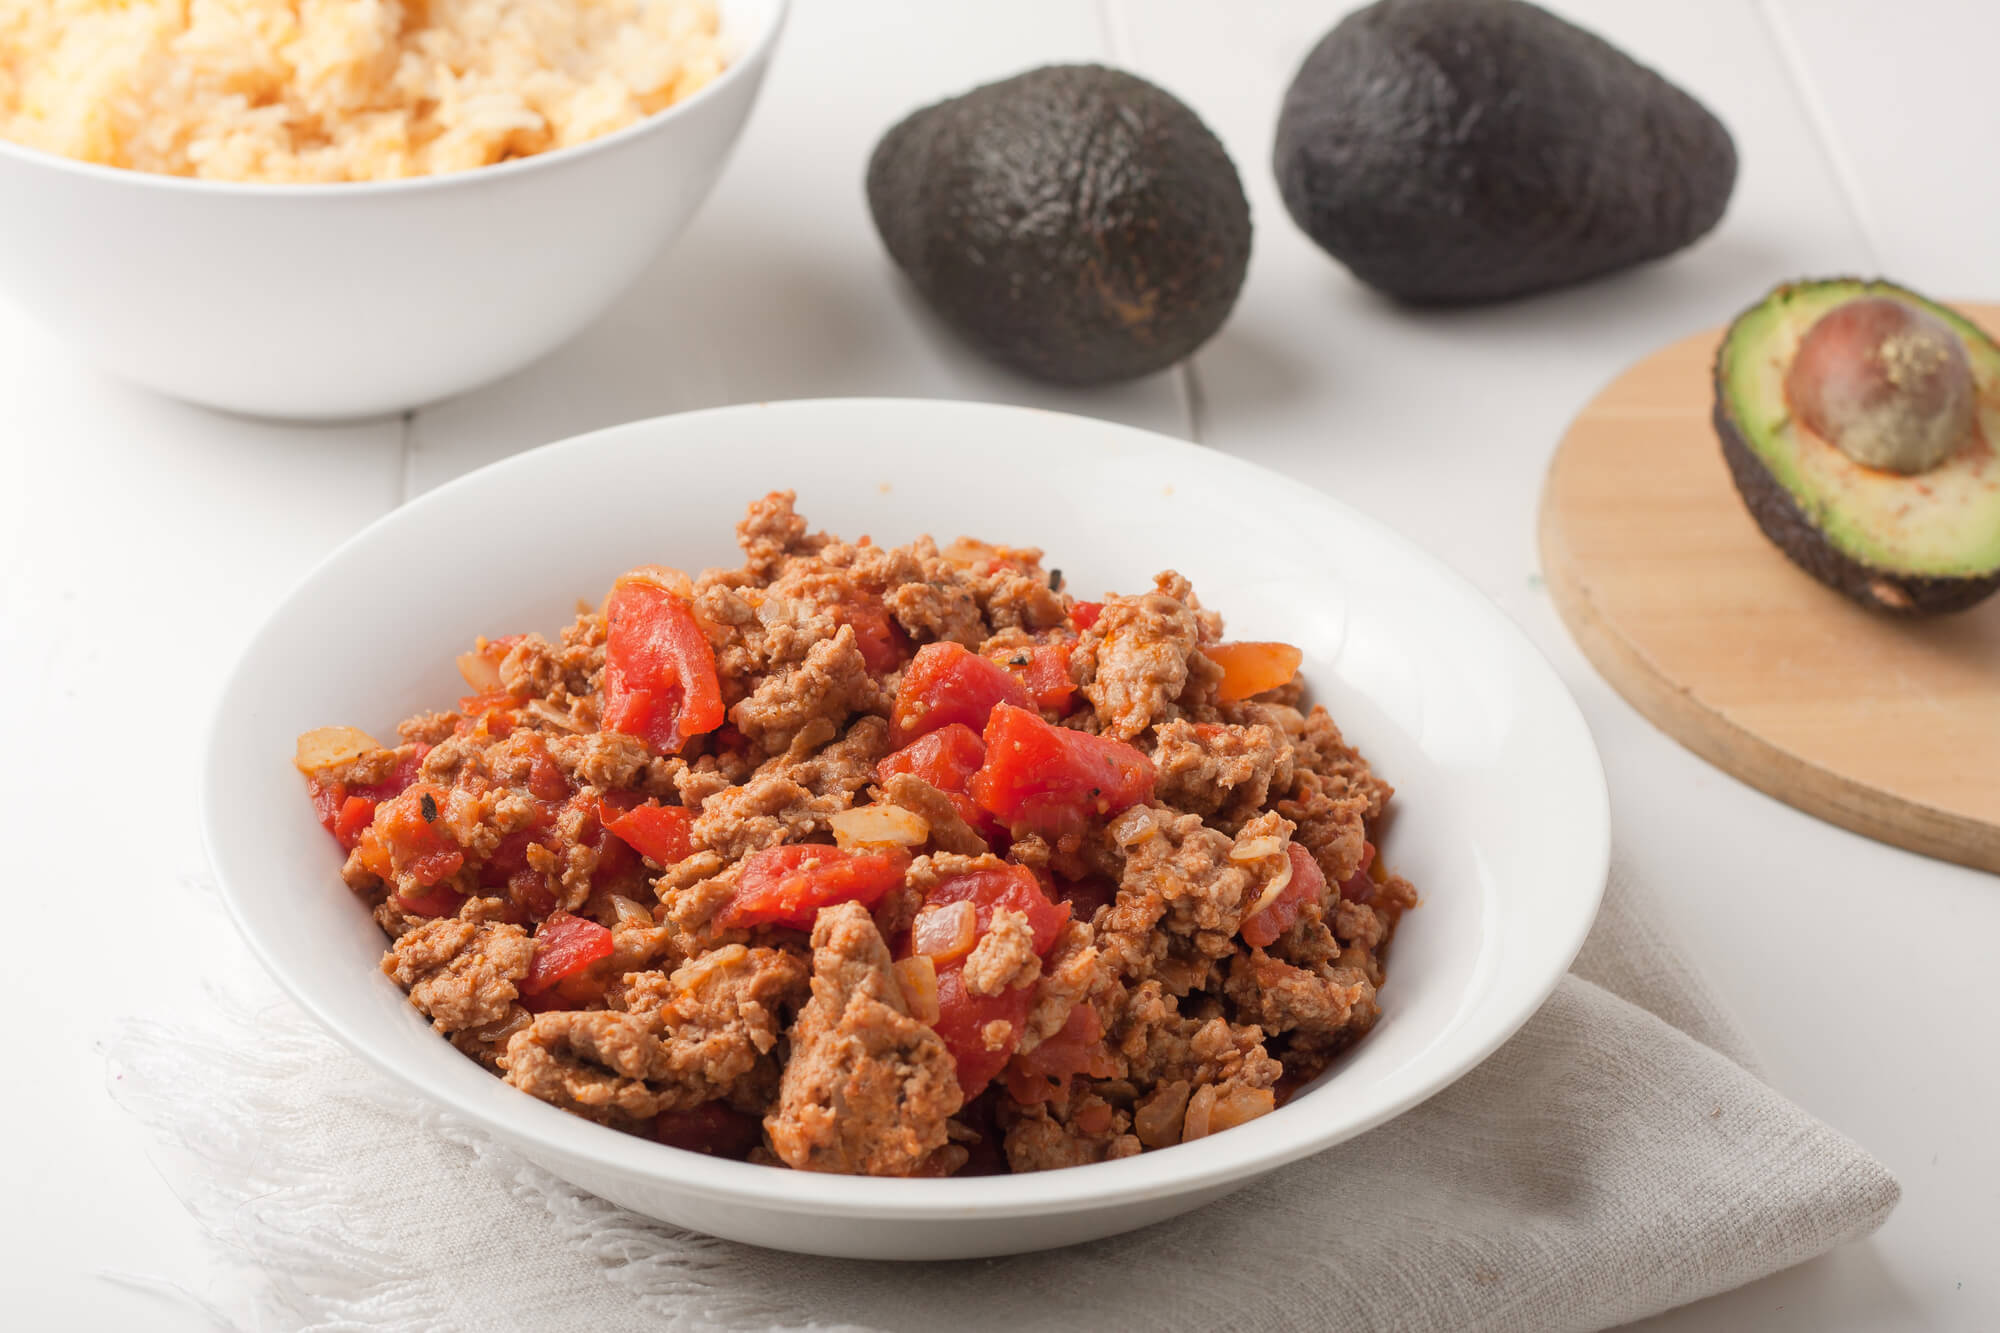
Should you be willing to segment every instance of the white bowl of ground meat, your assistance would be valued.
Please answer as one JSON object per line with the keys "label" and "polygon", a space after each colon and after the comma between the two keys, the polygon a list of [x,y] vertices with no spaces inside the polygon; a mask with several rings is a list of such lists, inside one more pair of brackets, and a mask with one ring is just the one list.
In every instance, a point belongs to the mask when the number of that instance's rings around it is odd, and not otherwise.
{"label": "white bowl of ground meat", "polygon": [[[1181,1213],[1406,1110],[1476,1065],[1527,1019],[1566,969],[1594,916],[1608,860],[1607,796],[1588,730],[1551,670],[1504,616],[1428,555],[1332,499],[1215,452],[1095,420],[974,404],[849,400],[732,408],[632,424],[511,458],[414,501],[341,548],[277,608],[226,687],[204,775],[205,835],[231,911],[254,950],[304,1008],[376,1066],[575,1183],[647,1215],[738,1241],[831,1256],[926,1259],[995,1255],[1086,1241]],[[549,541],[483,542],[491,531],[551,533]]]}

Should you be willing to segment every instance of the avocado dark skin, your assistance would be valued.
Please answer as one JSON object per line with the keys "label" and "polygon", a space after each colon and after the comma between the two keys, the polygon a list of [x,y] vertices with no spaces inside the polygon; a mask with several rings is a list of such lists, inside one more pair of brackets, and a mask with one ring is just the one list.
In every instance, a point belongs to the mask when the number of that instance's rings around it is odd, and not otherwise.
{"label": "avocado dark skin", "polygon": [[1978,604],[2000,588],[2000,573],[1980,578],[1934,578],[1884,570],[1849,557],[1824,540],[1787,491],[1755,457],[1719,398],[1712,418],[1733,480],[1759,529],[1797,566],[1827,586],[1868,608],[1893,616],[1916,617],[1954,613]]}
{"label": "avocado dark skin", "polygon": [[1047,381],[1084,385],[1128,379],[1170,367],[1208,339],[1226,319],[1242,286],[1250,249],[1250,215],[1237,171],[1218,140],[1187,107],[1157,87],[1123,72],[1097,66],[1054,66],[1031,71],[915,112],[884,134],[869,163],[866,188],[873,219],[892,257],[936,312],[971,343],[1001,362]]}
{"label": "avocado dark skin", "polygon": [[1413,305],[1457,305],[1492,302],[1568,285],[1671,254],[1710,231],[1725,211],[1737,174],[1737,153],[1727,129],[1695,99],[1603,40],[1521,0],[1383,0],[1346,16],[1308,55],[1283,100],[1273,162],[1285,207],[1308,235],[1370,287]]}

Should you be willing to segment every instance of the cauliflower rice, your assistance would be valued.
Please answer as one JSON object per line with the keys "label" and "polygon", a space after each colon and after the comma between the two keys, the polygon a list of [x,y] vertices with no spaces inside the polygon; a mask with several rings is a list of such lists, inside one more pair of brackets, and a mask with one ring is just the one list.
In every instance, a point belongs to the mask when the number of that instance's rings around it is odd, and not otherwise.
{"label": "cauliflower rice", "polygon": [[284,183],[377,180],[457,171],[573,145],[613,131],[673,104],[713,80],[724,66],[711,0],[0,0],[0,136],[41,150],[115,167],[216,180]]}

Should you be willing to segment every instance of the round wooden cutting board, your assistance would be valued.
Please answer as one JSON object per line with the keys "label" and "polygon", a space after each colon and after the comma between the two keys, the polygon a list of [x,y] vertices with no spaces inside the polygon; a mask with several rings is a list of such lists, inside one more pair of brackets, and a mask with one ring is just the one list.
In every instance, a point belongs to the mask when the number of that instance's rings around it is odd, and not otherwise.
{"label": "round wooden cutting board", "polygon": [[[1618,377],[1572,423],[1550,468],[1540,514],[1541,563],[1557,608],[1586,655],[1624,697],[1668,734],[1717,766],[1798,809],[1888,843],[2000,874],[2000,593],[1967,612],[1924,621],[1896,621],[1861,609],[1799,570],[1759,532],[1733,487],[1712,428],[1710,371],[1719,329],[1667,346]],[[1962,312],[1989,330],[2000,330],[2000,306],[1963,306]]]}

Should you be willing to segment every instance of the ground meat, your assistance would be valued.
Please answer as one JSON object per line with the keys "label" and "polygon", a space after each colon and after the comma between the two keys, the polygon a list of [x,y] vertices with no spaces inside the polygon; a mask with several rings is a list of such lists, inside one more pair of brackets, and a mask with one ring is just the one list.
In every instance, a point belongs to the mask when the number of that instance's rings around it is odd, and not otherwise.
{"label": "ground meat", "polygon": [[513,1013],[518,996],[518,983],[526,977],[535,949],[525,930],[510,924],[440,918],[426,922],[401,935],[383,959],[382,970],[407,990],[413,1003],[429,1017],[438,1031],[450,1033],[503,1021]]}
{"label": "ground meat", "polygon": [[1234,827],[1265,808],[1274,783],[1283,790],[1292,782],[1292,748],[1281,733],[1267,725],[1238,726],[1216,723],[1196,725],[1181,719],[1159,725],[1152,756],[1157,776],[1155,794],[1161,803],[1212,818],[1225,827]]}
{"label": "ground meat", "polygon": [[842,626],[832,638],[817,642],[798,666],[764,678],[752,693],[729,709],[730,721],[766,754],[783,753],[800,730],[816,719],[824,719],[839,727],[853,712],[874,709],[886,712],[881,687],[869,672],[851,627]]}
{"label": "ground meat", "polygon": [[947,575],[916,582],[906,582],[892,589],[883,601],[900,626],[918,642],[950,641],[975,649],[988,631],[978,603],[970,592]]}
{"label": "ground meat", "polygon": [[739,945],[716,950],[677,969],[671,977],[636,978],[627,987],[628,1011],[560,1011],[542,1014],[510,1039],[504,1061],[509,1082],[551,1103],[588,1114],[639,1119],[725,1097],[776,1045],[783,1020],[781,1012],[804,998],[805,966],[795,955],[772,949],[748,950]]}
{"label": "ground meat", "polygon": [[1124,740],[1134,739],[1157,721],[1166,720],[1188,681],[1190,654],[1196,650],[1199,632],[1194,612],[1164,589],[1174,586],[1179,577],[1170,571],[1157,577],[1158,591],[1135,597],[1109,597],[1096,623],[1083,633],[1072,659],[1072,671],[1095,710],[1103,733]]}
{"label": "ground meat", "polygon": [[878,799],[911,811],[924,819],[929,828],[928,845],[936,851],[974,856],[988,852],[988,845],[978,832],[968,824],[946,794],[912,774],[895,774],[880,785]]}
{"label": "ground meat", "polygon": [[995,996],[1006,990],[1032,984],[1041,974],[1041,960],[1035,951],[1033,931],[1025,913],[1002,907],[994,912],[988,929],[964,961],[963,976],[967,991],[976,996]]}
{"label": "ground meat", "polygon": [[1042,967],[1031,1007],[1026,1019],[1019,1049],[1024,1054],[1032,1051],[1043,1041],[1063,1028],[1075,1006],[1104,984],[1107,977],[1102,958],[1094,943],[1091,927],[1073,920],[1062,927]]}
{"label": "ground meat", "polygon": [[[1135,1155],[1142,1150],[1140,1139],[1128,1132],[1132,1117],[1095,1098],[1074,1107],[1068,1120],[1057,1119],[1046,1104],[1020,1110],[1005,1132],[1004,1148],[1010,1169],[1017,1172],[1035,1171],[1087,1164]],[[1096,1134],[1079,1127],[1078,1120],[1090,1118],[1095,1113],[1104,1127]]]}
{"label": "ground meat", "polygon": [[851,903],[821,910],[813,932],[812,996],[791,1032],[792,1049],[781,1080],[779,1105],[765,1121],[771,1145],[780,1158],[795,1169],[907,1176],[947,1141],[946,1122],[959,1108],[961,1099],[952,1059],[931,1027],[912,1018],[891,966],[889,952],[865,908]]}
{"label": "ground meat", "polygon": [[823,534],[808,534],[807,523],[793,510],[797,493],[787,490],[773,492],[751,504],[746,518],[736,526],[737,540],[746,557],[748,570],[767,579],[777,571],[787,557],[814,552],[828,543]]}
{"label": "ground meat", "polygon": [[[758,500],[738,529],[744,565],[704,571],[688,585],[694,619],[712,653],[725,723],[660,754],[639,737],[604,730],[607,619],[584,607],[558,635],[518,634],[473,648],[500,678],[468,712],[421,713],[398,728],[399,746],[371,747],[311,776],[328,826],[351,850],[341,874],[393,943],[383,966],[460,1051],[537,1097],[628,1133],[685,1133],[684,1110],[726,1105],[766,1128],[749,1160],[811,1169],[915,1176],[1080,1165],[1216,1133],[1271,1110],[1278,1078],[1311,1079],[1376,1021],[1387,949],[1416,889],[1381,866],[1360,875],[1391,794],[1297,679],[1246,700],[1220,701],[1222,620],[1171,570],[1147,592],[1080,609],[1036,550],[921,538],[900,547],[842,541],[809,530],[785,491]],[[1050,724],[1130,745],[1153,762],[1152,800],[1116,813],[1081,805],[1003,829],[970,800],[908,773],[882,778],[893,700],[915,647],[948,640],[1025,673]],[[978,886],[977,927],[934,1028],[916,1017],[884,941],[905,950],[925,901],[956,875],[1006,870]],[[833,818],[867,803],[897,805],[925,821],[911,858],[834,868]],[[610,953],[553,980],[531,1014],[518,995],[550,917],[560,910],[610,931]],[[1297,841],[1329,881],[1263,948],[1241,938],[1245,920],[1279,898]],[[750,857],[788,843],[826,849],[798,867],[800,891],[826,897],[806,950],[788,879],[742,893]],[[962,1109],[957,1063],[982,1046],[1009,1063]],[[691,853],[679,857],[677,813],[607,825],[645,799],[685,813]],[[363,795],[375,817],[361,830],[344,787]],[[999,1016],[976,1007],[1010,995],[1020,1007]],[[1065,658],[1073,692],[1044,675]],[[412,776],[437,790],[393,795]],[[1038,956],[1031,920],[1055,938]]]}
{"label": "ground meat", "polygon": [[748,853],[785,842],[801,841],[824,828],[825,817],[845,807],[842,801],[820,797],[781,772],[761,772],[744,786],[728,788],[706,799],[692,825],[692,836],[697,847],[715,851],[725,862],[737,860]]}

